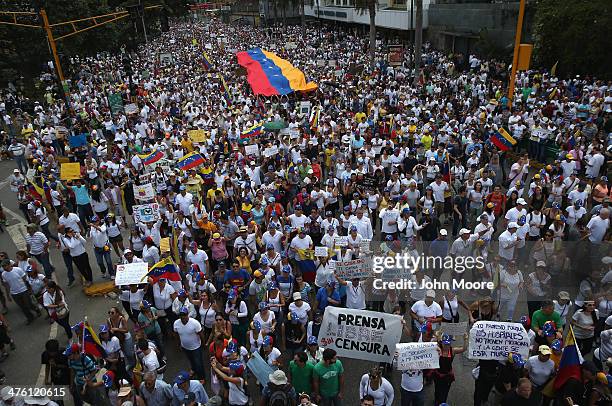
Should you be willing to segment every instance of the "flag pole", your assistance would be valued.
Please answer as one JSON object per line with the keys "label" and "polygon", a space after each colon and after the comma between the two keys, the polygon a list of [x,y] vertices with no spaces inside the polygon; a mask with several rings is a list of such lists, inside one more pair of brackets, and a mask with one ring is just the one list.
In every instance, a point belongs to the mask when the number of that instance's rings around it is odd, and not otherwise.
{"label": "flag pole", "polygon": [[85,355],[85,332],[86,326],[88,322],[87,319],[88,319],[86,315],[84,318],[82,333],[82,337],[81,354],[84,355]]}

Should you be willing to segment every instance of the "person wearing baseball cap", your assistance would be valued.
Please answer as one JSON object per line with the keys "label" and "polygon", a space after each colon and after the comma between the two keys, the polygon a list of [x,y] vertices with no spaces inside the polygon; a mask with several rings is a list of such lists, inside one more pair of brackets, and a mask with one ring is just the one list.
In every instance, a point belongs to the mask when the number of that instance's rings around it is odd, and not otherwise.
{"label": "person wearing baseball cap", "polygon": [[541,304],[548,296],[548,292],[550,291],[552,278],[547,272],[547,267],[546,262],[540,260],[536,262],[536,270],[528,275],[525,282],[526,283],[527,293],[528,314],[533,315],[533,313],[541,308]]}
{"label": "person wearing baseball cap", "polygon": [[525,365],[525,369],[527,370],[529,379],[536,389],[537,388],[542,389],[555,372],[555,366],[554,361],[550,359],[551,357],[552,351],[548,345],[539,345],[537,355],[529,357]]}
{"label": "person wearing baseball cap", "polygon": [[190,373],[186,371],[180,371],[175,378],[172,388],[173,404],[181,405],[187,396],[192,397],[187,394],[192,394],[194,397],[194,401],[201,403],[205,403],[209,400],[209,396],[200,381],[192,379]]}
{"label": "person wearing baseball cap", "polygon": [[[410,309],[410,315],[413,321],[414,326],[413,331],[413,336],[422,331],[422,327],[426,326],[429,332],[435,330],[440,322],[442,321],[442,310],[439,304],[435,301],[436,293],[435,291],[430,289],[425,292],[425,297],[423,300],[419,300],[414,303]],[[426,341],[425,334],[422,340]]]}
{"label": "person wearing baseball cap", "polygon": [[507,224],[507,229],[499,235],[498,240],[499,241],[498,254],[505,263],[507,263],[513,260],[515,255],[515,251],[516,247],[520,244],[517,234],[518,224],[515,222],[511,222]]}

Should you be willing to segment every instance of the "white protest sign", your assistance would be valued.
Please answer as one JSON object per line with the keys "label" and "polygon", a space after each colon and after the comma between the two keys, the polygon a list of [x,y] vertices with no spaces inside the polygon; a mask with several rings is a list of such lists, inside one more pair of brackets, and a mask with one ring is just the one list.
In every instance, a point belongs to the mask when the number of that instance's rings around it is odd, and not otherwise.
{"label": "white protest sign", "polygon": [[144,262],[142,263],[135,263],[123,264],[117,265],[115,280],[115,285],[120,286],[134,284],[140,284],[146,281],[146,276],[148,272],[148,263]]}
{"label": "white protest sign", "polygon": [[133,104],[129,104],[124,107],[125,113],[127,115],[135,114],[138,113],[139,109],[137,105],[132,103]]}
{"label": "white protest sign", "polygon": [[247,156],[250,155],[259,156],[259,146],[256,144],[252,144],[254,145],[245,145],[245,153]]}
{"label": "white protest sign", "polygon": [[366,278],[372,275],[373,271],[371,263],[368,259],[362,258],[357,259],[349,261],[336,261],[335,274],[339,277],[345,280],[350,280],[356,278]]}
{"label": "white protest sign", "polygon": [[263,155],[266,157],[270,157],[276,155],[279,151],[278,146],[275,145],[268,148],[267,148],[263,151]]}
{"label": "white protest sign", "polygon": [[159,212],[159,205],[156,203],[148,203],[150,204],[138,205],[134,205],[133,210],[134,222],[140,222],[144,223],[157,221],[160,217]]}
{"label": "white protest sign", "polygon": [[315,257],[327,257],[328,255],[328,251],[327,247],[323,246],[318,246],[320,247],[315,247],[315,249],[314,253]]}
{"label": "white protest sign", "polygon": [[456,338],[462,337],[467,331],[467,320],[466,322],[452,323],[441,323],[441,331]]}
{"label": "white protest sign", "polygon": [[550,132],[549,130],[540,128],[534,128],[532,131],[532,135],[540,138],[544,138],[549,136]]}
{"label": "white protest sign", "polygon": [[143,201],[152,200],[155,196],[155,191],[151,182],[146,184],[138,185],[133,185],[133,190],[135,199]]}
{"label": "white protest sign", "polygon": [[359,245],[359,249],[361,254],[367,254],[371,252],[370,247],[371,239],[367,239],[363,238]]}
{"label": "white protest sign", "polygon": [[478,321],[472,327],[469,333],[468,359],[493,360],[505,360],[509,352],[518,353],[526,360],[529,355],[530,341],[527,333],[524,327],[519,323],[500,322],[490,321]]}
{"label": "white protest sign", "polygon": [[409,343],[400,343],[396,344],[397,362],[397,369],[401,371],[407,370],[430,369],[435,369],[439,368],[439,354],[437,349],[438,345],[436,342],[413,342]]}
{"label": "white protest sign", "polygon": [[337,351],[338,356],[377,362],[392,362],[396,344],[400,341],[402,330],[401,316],[384,313],[327,306],[324,315],[319,335],[319,344],[324,348],[331,348]]}
{"label": "white protest sign", "polygon": [[344,247],[348,246],[348,237],[346,236],[338,236],[334,238],[334,245],[338,247]]}

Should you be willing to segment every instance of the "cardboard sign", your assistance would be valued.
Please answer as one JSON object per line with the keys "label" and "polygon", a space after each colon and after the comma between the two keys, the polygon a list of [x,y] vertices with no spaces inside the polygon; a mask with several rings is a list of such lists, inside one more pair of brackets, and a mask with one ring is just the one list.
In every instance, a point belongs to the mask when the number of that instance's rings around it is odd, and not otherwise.
{"label": "cardboard sign", "polygon": [[324,247],[315,247],[314,253],[315,257],[327,257],[328,255],[328,251],[327,247],[323,246]]}
{"label": "cardboard sign", "polygon": [[150,183],[140,185],[133,185],[133,190],[135,199],[142,201],[146,201],[154,199],[155,195],[155,191],[153,185]]}
{"label": "cardboard sign", "polygon": [[135,284],[140,284],[146,281],[146,276],[148,272],[148,263],[144,262],[142,263],[135,263],[123,264],[117,265],[115,280],[115,286],[121,286]]}
{"label": "cardboard sign", "polygon": [[391,362],[395,351],[395,346],[400,340],[402,332],[401,316],[384,313],[327,306],[324,315],[318,338],[320,347],[337,350],[338,356],[377,362]]}
{"label": "cardboard sign", "polygon": [[401,66],[403,62],[404,58],[404,50],[403,46],[399,45],[392,45],[387,48],[389,49],[388,56],[388,61],[390,66]]}
{"label": "cardboard sign", "polygon": [[159,205],[156,203],[148,203],[150,204],[136,205],[133,206],[133,211],[134,221],[137,223],[142,222],[140,223],[154,222],[160,219],[159,210]]}
{"label": "cardboard sign", "polygon": [[202,143],[206,141],[206,134],[204,130],[199,129],[197,130],[191,130],[187,132],[188,136],[192,142]]}
{"label": "cardboard sign", "polygon": [[355,278],[366,278],[372,276],[373,272],[372,265],[369,259],[364,258],[360,258],[355,260],[349,261],[336,261],[335,274],[339,277],[345,280],[351,280]]}
{"label": "cardboard sign", "polygon": [[166,238],[161,238],[160,243],[160,253],[163,253],[170,252],[170,241],[169,237],[164,237]]}
{"label": "cardboard sign", "polygon": [[411,342],[409,343],[400,343],[396,344],[397,362],[397,369],[401,371],[407,370],[424,369],[435,369],[439,368],[439,361],[438,344],[435,342]]}
{"label": "cardboard sign", "polygon": [[255,156],[259,156],[259,146],[258,144],[254,144],[252,145],[245,145],[245,153],[247,156],[251,155]]}
{"label": "cardboard sign", "polygon": [[125,113],[126,115],[137,114],[139,110],[138,106],[136,104],[132,103],[130,104],[129,104],[124,107]]}
{"label": "cardboard sign", "polygon": [[468,359],[491,360],[505,360],[509,352],[518,353],[525,359],[529,357],[530,341],[528,335],[522,324],[518,323],[487,321],[478,321],[472,327],[469,333]]}
{"label": "cardboard sign", "polygon": [[548,129],[536,128],[538,129],[535,128],[531,131],[533,136],[536,136],[540,138],[545,138],[549,136],[550,135],[550,131]]}
{"label": "cardboard sign", "polygon": [[462,336],[467,332],[468,322],[460,322],[458,323],[442,323],[440,328],[443,333],[450,335],[457,339]]}
{"label": "cardboard sign", "polygon": [[276,155],[279,151],[278,146],[275,145],[265,149],[263,152],[264,157],[270,157]]}
{"label": "cardboard sign", "polygon": [[151,174],[152,173],[145,173],[147,174],[140,175],[139,178],[140,184],[142,185],[150,183],[152,183]]}
{"label": "cardboard sign", "polygon": [[60,169],[60,178],[63,180],[72,180],[81,178],[81,169],[79,163],[62,163]]}
{"label": "cardboard sign", "polygon": [[371,241],[371,239],[367,239],[363,238],[359,245],[359,253],[362,254],[366,254],[371,253],[370,245]]}

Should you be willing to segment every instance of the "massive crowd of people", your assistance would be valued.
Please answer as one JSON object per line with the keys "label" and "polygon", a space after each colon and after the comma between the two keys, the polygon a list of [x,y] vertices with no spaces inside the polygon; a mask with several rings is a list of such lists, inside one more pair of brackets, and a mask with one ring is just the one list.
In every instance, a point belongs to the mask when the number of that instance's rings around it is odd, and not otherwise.
{"label": "massive crowd of people", "polygon": [[[562,79],[540,71],[519,72],[511,108],[506,95],[508,67],[501,63],[424,48],[423,69],[414,81],[410,52],[399,67],[386,62],[385,40],[379,40],[374,70],[367,58],[367,40],[349,33],[291,26],[272,32],[213,21],[179,24],[133,53],[73,57],[69,105],[50,96],[32,105],[20,95],[4,91],[0,104],[6,153],[17,164],[9,183],[27,223],[26,250],[2,253],[3,313],[7,312],[7,294],[31,323],[44,311],[65,330],[68,340],[49,340],[42,358],[47,366],[46,384],[69,385],[76,405],[246,405],[256,399],[262,405],[340,405],[352,390],[363,406],[445,404],[454,379],[453,361],[468,345],[452,345],[456,338],[439,332],[440,323],[489,320],[521,322],[530,335],[533,349],[528,360],[511,351],[505,361],[481,360],[474,372],[474,398],[453,404],[496,405],[609,405],[612,357],[612,299],[609,246],[611,188],[608,179],[609,138],[612,133],[612,90],[606,81],[580,77]],[[335,350],[318,346],[321,321],[328,305],[401,314],[405,323],[403,341],[419,340],[439,342],[440,368],[402,371],[400,387],[391,385],[392,364],[367,370],[359,382],[344,381],[346,359],[339,360]],[[440,257],[483,257],[485,263],[470,270],[418,269],[411,277],[418,284],[436,279],[490,282],[493,290],[376,289],[370,278],[346,280],[334,275],[334,261],[406,252]],[[145,262],[151,267],[171,257],[172,272],[116,289],[123,307],[111,307],[104,325],[74,324],[65,290],[115,279],[117,265]],[[258,45],[288,60],[319,86],[313,93],[268,97],[254,96],[234,54]],[[556,373],[571,325],[583,358],[580,379],[570,379],[553,395],[542,390]],[[246,363],[258,354],[273,370],[266,385],[255,381]],[[160,216],[144,223],[134,216],[134,205],[157,203]],[[1,360],[15,345],[0,314]],[[80,162],[80,178],[62,179],[60,167],[65,162]],[[99,335],[102,350],[97,354],[83,348],[90,327]],[[195,151],[203,158],[197,166],[181,171],[180,159]],[[185,356],[181,359],[167,358],[165,345],[176,341]],[[108,95],[120,93],[128,109],[111,110]],[[134,191],[151,182],[155,197],[145,200]],[[241,136],[262,122],[271,124],[253,138]],[[173,377],[165,373],[168,364],[181,365],[184,371]],[[3,402],[21,402],[4,388],[0,394]],[[204,141],[194,142],[190,130],[204,130]],[[499,144],[504,130],[517,145]],[[54,405],[53,401],[25,398],[25,403]],[[49,252],[59,251],[63,263],[53,263]],[[425,386],[435,384],[433,399],[425,396]],[[69,142],[73,135],[86,134],[83,143]],[[314,255],[314,248],[326,246],[328,255]],[[163,158],[149,164],[159,152]]]}

